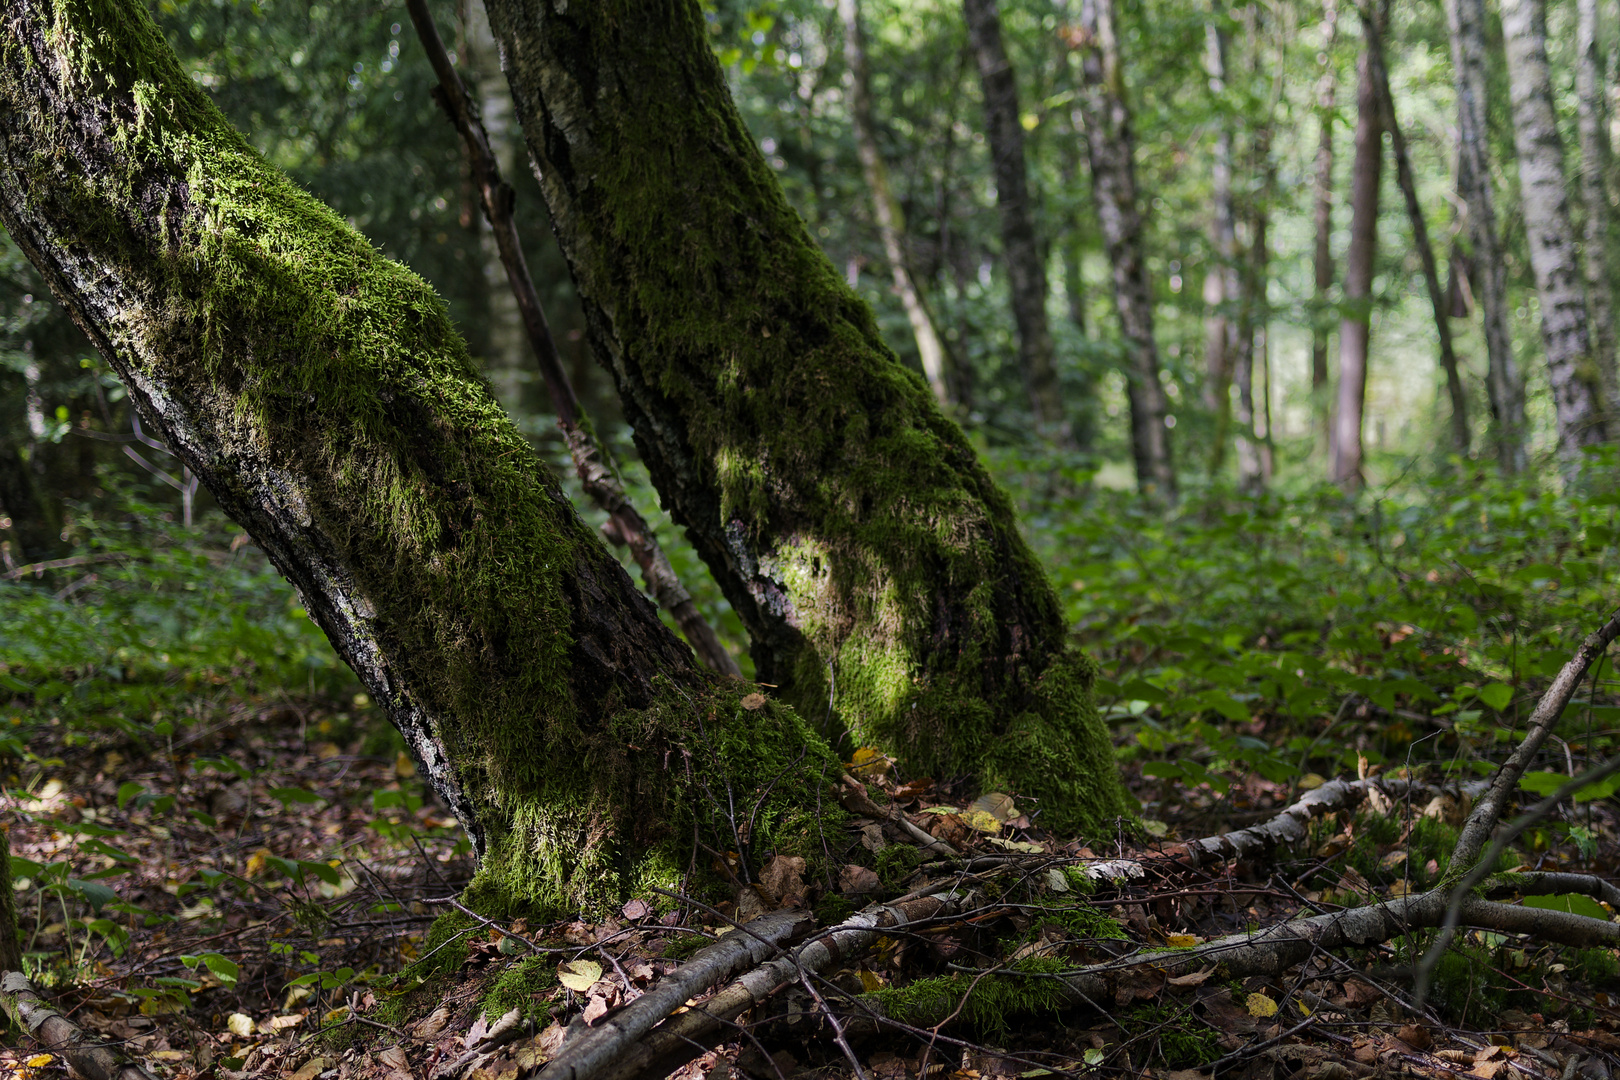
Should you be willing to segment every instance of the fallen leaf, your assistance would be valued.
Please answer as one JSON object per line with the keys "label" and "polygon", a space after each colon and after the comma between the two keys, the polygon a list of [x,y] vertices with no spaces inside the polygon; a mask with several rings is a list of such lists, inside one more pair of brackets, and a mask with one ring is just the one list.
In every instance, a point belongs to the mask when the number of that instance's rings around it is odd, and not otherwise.
{"label": "fallen leaf", "polygon": [[999,832],[1002,826],[1002,822],[988,812],[980,809],[968,809],[961,815],[962,819],[970,828],[983,833],[992,834]]}
{"label": "fallen leaf", "polygon": [[1011,796],[1000,792],[989,792],[981,796],[972,803],[969,809],[988,813],[999,822],[1006,822],[1019,815]]}
{"label": "fallen leaf", "polygon": [[558,969],[558,977],[563,986],[578,993],[584,993],[602,977],[603,969],[600,964],[589,960],[575,960],[560,965]]}
{"label": "fallen leaf", "polygon": [[1031,842],[1008,840],[998,836],[986,836],[985,839],[990,843],[1005,850],[1033,854],[1042,854],[1046,851],[1042,845]]}
{"label": "fallen leaf", "polygon": [[317,1056],[309,1060],[288,1078],[288,1080],[312,1080],[323,1071],[331,1066],[331,1062],[326,1058]]}
{"label": "fallen leaf", "polygon": [[605,997],[593,996],[589,1000],[582,1014],[586,1026],[592,1026],[609,1012],[611,1007]]}
{"label": "fallen leaf", "polygon": [[1052,868],[1046,871],[1046,881],[1048,888],[1055,892],[1066,893],[1071,889],[1066,875],[1060,869]]}
{"label": "fallen leaf", "polygon": [[27,1067],[34,1068],[42,1068],[51,1064],[55,1059],[53,1055],[49,1054],[38,1054],[28,1058],[25,1063]]}
{"label": "fallen leaf", "polygon": [[233,1034],[239,1037],[246,1038],[252,1034],[255,1026],[253,1020],[247,1015],[239,1012],[230,1014],[227,1020],[227,1029]]}
{"label": "fallen leaf", "polygon": [[1261,1019],[1273,1017],[1278,1013],[1279,1007],[1277,1002],[1265,994],[1261,993],[1250,993],[1246,1000],[1247,1008],[1251,1016]]}
{"label": "fallen leaf", "polygon": [[391,1069],[401,1069],[408,1068],[408,1058],[402,1046],[393,1046],[378,1053],[377,1058],[382,1065]]}
{"label": "fallen leaf", "polygon": [[651,915],[653,910],[650,904],[640,899],[632,899],[624,904],[621,910],[625,918],[632,921],[637,921]]}
{"label": "fallen leaf", "polygon": [[872,893],[882,886],[878,875],[870,869],[853,864],[849,864],[844,867],[840,875],[840,887],[842,892],[854,894]]}
{"label": "fallen leaf", "polygon": [[892,767],[892,761],[881,750],[871,747],[860,747],[854,752],[849,767],[858,777],[868,779],[872,777],[886,775]]}
{"label": "fallen leaf", "polygon": [[1385,869],[1390,869],[1405,861],[1408,857],[1408,852],[1403,849],[1397,849],[1386,854],[1380,861],[1380,866]]}
{"label": "fallen leaf", "polygon": [[881,976],[862,966],[858,971],[858,976],[865,992],[871,993],[885,988],[888,984]]}
{"label": "fallen leaf", "polygon": [[1165,944],[1171,948],[1190,948],[1201,943],[1202,939],[1195,935],[1185,934],[1168,934],[1165,939]]}
{"label": "fallen leaf", "polygon": [[764,695],[757,692],[753,692],[743,697],[740,702],[743,708],[750,711],[757,711],[765,705],[766,699]]}
{"label": "fallen leaf", "polygon": [[1200,985],[1209,979],[1213,973],[1213,969],[1206,971],[1171,977],[1167,981],[1168,985],[1180,987],[1185,986],[1196,986]]}
{"label": "fallen leaf", "polygon": [[425,1041],[432,1039],[441,1033],[447,1025],[450,1017],[449,1008],[441,1006],[427,1017],[416,1023],[412,1028],[412,1034],[417,1038]]}
{"label": "fallen leaf", "polygon": [[803,857],[777,855],[761,869],[760,883],[780,907],[800,907],[804,905],[805,884],[803,877],[806,867],[806,861]]}
{"label": "fallen leaf", "polygon": [[1401,1027],[1397,1034],[1397,1039],[1416,1050],[1426,1050],[1432,1043],[1432,1037],[1427,1027],[1419,1024],[1406,1024]]}

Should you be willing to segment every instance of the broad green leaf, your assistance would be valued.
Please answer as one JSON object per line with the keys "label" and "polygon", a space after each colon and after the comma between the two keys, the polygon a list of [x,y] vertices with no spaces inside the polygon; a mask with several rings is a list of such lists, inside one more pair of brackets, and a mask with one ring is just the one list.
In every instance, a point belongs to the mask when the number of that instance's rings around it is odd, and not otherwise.
{"label": "broad green leaf", "polygon": [[1596,901],[1590,897],[1579,894],[1564,894],[1551,896],[1530,896],[1523,899],[1523,906],[1545,910],[1562,911],[1597,919],[1608,922],[1612,915]]}

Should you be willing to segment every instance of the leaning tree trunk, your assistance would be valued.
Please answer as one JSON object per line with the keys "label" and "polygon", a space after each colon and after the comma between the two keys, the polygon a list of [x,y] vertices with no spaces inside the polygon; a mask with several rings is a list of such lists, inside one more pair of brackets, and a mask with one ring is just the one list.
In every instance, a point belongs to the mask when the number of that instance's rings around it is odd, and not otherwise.
{"label": "leaning tree trunk", "polygon": [[[651,883],[674,887],[688,867],[694,835],[746,855],[781,843],[819,853],[806,834],[820,779],[837,762],[791,711],[773,702],[751,711],[741,704],[746,686],[702,672],[582,520],[497,403],[433,292],[253,152],[184,72],[139,0],[4,0],[8,45],[0,62],[0,218],[122,379],[138,410],[299,590],[306,608],[402,733],[422,773],[460,820],[483,864],[473,895],[492,909],[600,909]],[[744,839],[707,792],[722,789],[758,810]]]}
{"label": "leaning tree trunk", "polygon": [[850,108],[858,154],[873,204],[874,215],[895,289],[912,329],[922,369],[933,393],[942,407],[952,406],[947,380],[945,348],[914,278],[905,249],[902,209],[890,186],[887,166],[881,154],[872,99],[869,69],[858,0],[839,0],[839,11],[845,34],[844,49],[850,93]]}
{"label": "leaning tree trunk", "polygon": [[986,141],[991,156],[1002,229],[1003,259],[1007,272],[1018,339],[1020,364],[1036,421],[1047,437],[1060,446],[1073,447],[1073,439],[1063,407],[1046,305],[1048,287],[1042,248],[1037,236],[1027,174],[1024,141],[1015,76],[1003,44],[997,0],[963,0],[969,36],[981,78],[984,104]]}
{"label": "leaning tree trunk", "polygon": [[1380,35],[1369,34],[1367,44],[1381,109],[1381,126],[1389,133],[1396,166],[1397,182],[1403,196],[1414,244],[1418,254],[1436,330],[1440,364],[1446,378],[1447,392],[1451,407],[1451,426],[1453,450],[1466,458],[1471,448],[1466,399],[1451,334],[1449,299],[1439,280],[1436,261],[1419,197],[1404,134],[1397,120]]}
{"label": "leaning tree trunk", "polygon": [[1082,0],[1080,29],[1069,37],[1071,46],[1082,49],[1082,94],[1078,100],[1076,129],[1085,131],[1097,213],[1111,265],[1115,299],[1128,359],[1126,376],[1136,481],[1140,492],[1173,501],[1176,494],[1169,425],[1172,421],[1160,376],[1154,325],[1152,289],[1147,279],[1143,226],[1134,171],[1134,140],[1114,22],[1113,0]]}
{"label": "leaning tree trunk", "polygon": [[967,772],[1041,798],[1054,828],[1102,824],[1122,808],[1111,744],[1089,698],[1093,666],[1067,647],[1062,609],[1039,564],[1019,535],[1011,509],[958,427],[943,416],[927,386],[884,346],[870,311],[840,278],[792,210],[731,99],[695,0],[641,4],[630,19],[614,4],[531,4],[491,0],[490,14],[534,164],[584,306],[593,349],[612,374],[651,478],[749,630],[758,676],[818,723],[833,713],[855,741],[899,754],[915,772],[941,776]]}
{"label": "leaning tree trunk", "polygon": [[[1371,64],[1371,45],[1363,51],[1358,64],[1357,121],[1355,133],[1351,193],[1352,215],[1349,246],[1346,254],[1340,341],[1339,383],[1333,426],[1330,477],[1335,482],[1349,489],[1361,485],[1363,451],[1362,432],[1368,370],[1372,300],[1371,289],[1376,257],[1376,233],[1382,166],[1382,131],[1379,95]],[[1382,29],[1377,18],[1364,18],[1368,41]]]}
{"label": "leaning tree trunk", "polygon": [[1556,412],[1560,452],[1567,464],[1576,461],[1581,447],[1606,440],[1605,408],[1595,348],[1592,342],[1564,171],[1563,143],[1557,129],[1546,46],[1545,14],[1540,0],[1502,0],[1502,22],[1510,80],[1515,146],[1517,151],[1523,215],[1540,304],[1542,336]]}
{"label": "leaning tree trunk", "polygon": [[1604,60],[1599,44],[1598,0],[1577,0],[1577,111],[1581,166],[1581,196],[1584,212],[1583,253],[1592,340],[1609,413],[1620,406],[1620,375],[1617,371],[1614,290],[1610,273],[1612,251],[1610,186],[1611,150],[1608,136],[1607,81]]}
{"label": "leaning tree trunk", "polygon": [[1494,423],[1493,437],[1500,469],[1510,475],[1525,468],[1523,391],[1514,359],[1508,317],[1505,262],[1497,227],[1487,136],[1485,14],[1483,0],[1446,0],[1458,106],[1458,192],[1466,206],[1488,362],[1487,391]]}
{"label": "leaning tree trunk", "polygon": [[1314,227],[1311,385],[1313,421],[1324,446],[1331,449],[1328,354],[1330,331],[1330,291],[1334,282],[1334,261],[1332,257],[1334,140],[1334,128],[1336,120],[1337,76],[1333,53],[1337,37],[1337,9],[1335,0],[1326,0],[1324,11],[1326,38],[1324,46],[1324,69],[1318,86],[1317,107],[1319,134],[1314,166],[1313,223]]}

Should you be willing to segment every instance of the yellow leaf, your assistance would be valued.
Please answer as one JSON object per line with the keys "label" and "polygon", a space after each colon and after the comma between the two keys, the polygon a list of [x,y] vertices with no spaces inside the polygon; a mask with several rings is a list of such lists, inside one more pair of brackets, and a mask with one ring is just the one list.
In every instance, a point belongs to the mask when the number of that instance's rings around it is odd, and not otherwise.
{"label": "yellow leaf", "polygon": [[1166,945],[1172,948],[1188,948],[1198,945],[1202,939],[1195,935],[1185,934],[1171,934],[1166,936]]}
{"label": "yellow leaf", "polygon": [[859,775],[867,776],[884,775],[890,770],[891,762],[881,750],[871,747],[860,747],[855,752],[850,763],[851,770]]}
{"label": "yellow leaf", "polygon": [[865,992],[870,993],[883,989],[887,984],[882,977],[872,972],[863,966],[859,970],[859,977]]}
{"label": "yellow leaf", "polygon": [[983,810],[969,809],[962,814],[963,821],[977,831],[992,834],[999,832],[1002,823],[991,814]]}
{"label": "yellow leaf", "polygon": [[558,969],[558,980],[567,988],[579,993],[585,992],[601,978],[603,971],[601,964],[588,960],[577,960],[561,964]]}
{"label": "yellow leaf", "polygon": [[398,751],[394,765],[394,772],[396,776],[403,779],[415,776],[416,768],[413,759],[404,751]]}
{"label": "yellow leaf", "polygon": [[970,810],[981,810],[990,814],[1002,823],[1018,816],[1018,811],[1011,796],[998,792],[990,792],[981,796],[971,804]]}
{"label": "yellow leaf", "polygon": [[55,1060],[53,1055],[49,1054],[39,1054],[28,1058],[25,1064],[29,1067],[34,1068],[41,1068],[49,1065]]}
{"label": "yellow leaf", "polygon": [[1143,819],[1142,822],[1143,829],[1151,836],[1158,838],[1162,838],[1168,835],[1169,827],[1165,822],[1153,819]]}
{"label": "yellow leaf", "polygon": [[1325,778],[1319,774],[1313,773],[1309,773],[1302,777],[1299,782],[1300,789],[1307,791],[1322,787],[1326,782]]}
{"label": "yellow leaf", "polygon": [[1247,1007],[1250,1015],[1256,1018],[1269,1018],[1275,1016],[1279,1010],[1278,1003],[1263,993],[1251,993],[1247,999]]}
{"label": "yellow leaf", "polygon": [[182,1051],[172,1050],[161,1050],[152,1052],[150,1056],[159,1061],[172,1062],[177,1062],[187,1060],[188,1054]]}
{"label": "yellow leaf", "polygon": [[751,711],[756,711],[762,708],[766,704],[766,699],[764,695],[758,692],[753,692],[743,697],[740,703],[744,709]]}
{"label": "yellow leaf", "polygon": [[253,1020],[244,1013],[231,1013],[227,1020],[227,1028],[234,1035],[245,1038],[252,1034],[255,1026]]}

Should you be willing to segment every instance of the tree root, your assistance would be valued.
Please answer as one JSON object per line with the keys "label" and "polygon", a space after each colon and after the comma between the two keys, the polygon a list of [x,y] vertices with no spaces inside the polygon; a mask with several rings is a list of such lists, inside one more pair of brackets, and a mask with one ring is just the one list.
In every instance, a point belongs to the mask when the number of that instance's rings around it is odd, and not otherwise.
{"label": "tree root", "polygon": [[0,976],[0,1004],[14,1023],[28,1034],[41,1050],[60,1055],[75,1073],[90,1080],[157,1080],[154,1076],[116,1045],[100,1041],[86,1034],[81,1028],[49,1006],[37,993],[28,979],[21,972],[9,971]]}

